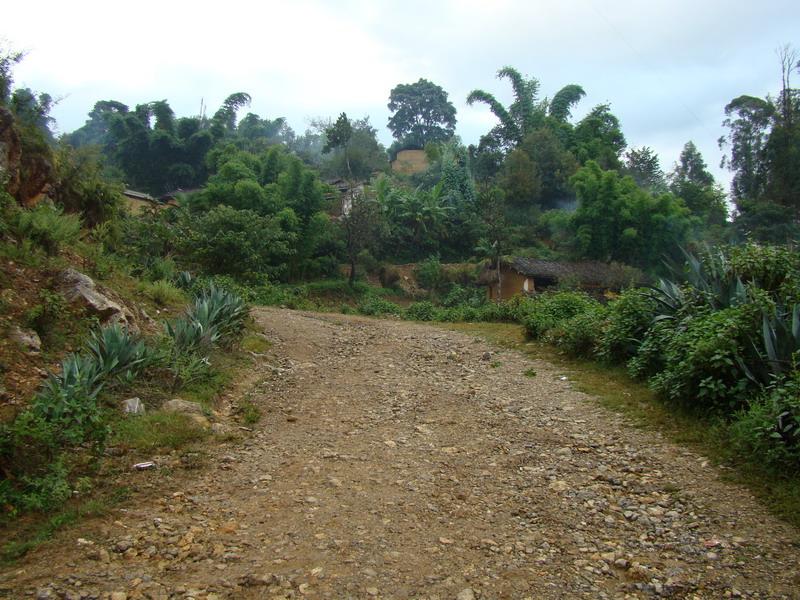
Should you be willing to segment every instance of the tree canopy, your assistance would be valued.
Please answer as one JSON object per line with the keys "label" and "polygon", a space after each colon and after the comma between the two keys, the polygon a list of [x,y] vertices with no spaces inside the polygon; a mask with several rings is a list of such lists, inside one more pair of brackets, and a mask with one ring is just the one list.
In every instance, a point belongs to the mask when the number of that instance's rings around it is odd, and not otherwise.
{"label": "tree canopy", "polygon": [[422,148],[430,142],[443,142],[454,136],[456,121],[456,110],[444,89],[428,80],[420,78],[417,82],[409,84],[400,84],[391,90],[388,108],[393,113],[389,118],[388,127],[403,148]]}

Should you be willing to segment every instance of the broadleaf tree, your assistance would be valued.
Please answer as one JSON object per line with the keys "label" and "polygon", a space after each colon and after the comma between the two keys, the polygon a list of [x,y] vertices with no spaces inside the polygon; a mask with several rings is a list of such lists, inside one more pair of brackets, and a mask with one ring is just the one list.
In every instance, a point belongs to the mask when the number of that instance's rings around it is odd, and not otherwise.
{"label": "broadleaf tree", "polygon": [[448,141],[455,134],[456,110],[444,89],[430,81],[421,78],[416,83],[400,84],[391,90],[388,107],[393,114],[389,117],[388,126],[395,138],[403,148],[423,148],[427,143]]}

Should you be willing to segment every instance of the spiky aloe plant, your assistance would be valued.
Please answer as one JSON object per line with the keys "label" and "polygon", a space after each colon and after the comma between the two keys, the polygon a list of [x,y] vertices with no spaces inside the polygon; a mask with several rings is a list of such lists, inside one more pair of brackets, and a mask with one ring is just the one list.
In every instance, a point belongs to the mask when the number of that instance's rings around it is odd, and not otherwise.
{"label": "spiky aloe plant", "polygon": [[167,334],[174,342],[176,348],[181,351],[194,351],[198,349],[210,347],[219,339],[219,331],[214,325],[207,322],[202,322],[188,315],[165,324],[165,329]]}
{"label": "spiky aloe plant", "polygon": [[734,270],[724,251],[705,246],[702,259],[697,257],[686,251],[682,250],[686,259],[687,271],[687,278],[690,285],[702,293],[710,305],[717,310],[746,303],[748,299],[745,286]]}
{"label": "spiky aloe plant", "polygon": [[95,361],[100,375],[105,377],[128,373],[135,375],[145,364],[148,358],[147,348],[141,339],[119,324],[112,324],[92,333],[91,338],[87,344],[87,349]]}
{"label": "spiky aloe plant", "polygon": [[175,281],[175,285],[180,288],[186,290],[190,289],[194,281],[192,274],[188,271],[182,271],[177,274]]}
{"label": "spiky aloe plant", "polygon": [[46,421],[57,426],[60,438],[71,443],[78,443],[88,440],[101,441],[107,433],[96,398],[104,385],[102,374],[94,357],[85,355],[70,354],[62,362],[62,369],[59,375],[52,374],[45,382],[32,403],[32,410]]}
{"label": "spiky aloe plant", "polygon": [[237,295],[225,289],[210,285],[195,300],[194,304],[190,307],[189,316],[196,321],[207,327],[215,327],[222,339],[230,339],[236,336],[242,329],[248,313],[248,308],[244,300]]}
{"label": "spiky aloe plant", "polygon": [[800,359],[800,304],[795,304],[791,310],[776,308],[772,316],[763,315],[762,327],[764,348],[767,362],[773,375],[780,376],[796,368]]}

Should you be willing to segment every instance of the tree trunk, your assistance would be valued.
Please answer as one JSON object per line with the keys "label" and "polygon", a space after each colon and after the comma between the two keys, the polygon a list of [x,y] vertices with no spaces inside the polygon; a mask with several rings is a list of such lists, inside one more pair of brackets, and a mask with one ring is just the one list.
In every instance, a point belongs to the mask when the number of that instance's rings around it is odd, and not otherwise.
{"label": "tree trunk", "polygon": [[351,258],[350,263],[349,286],[353,287],[355,282],[356,276],[356,262],[357,262],[355,258]]}
{"label": "tree trunk", "polygon": [[502,283],[501,266],[501,262],[500,257],[498,254],[497,263],[498,285],[498,293],[497,298],[498,302],[502,301]]}

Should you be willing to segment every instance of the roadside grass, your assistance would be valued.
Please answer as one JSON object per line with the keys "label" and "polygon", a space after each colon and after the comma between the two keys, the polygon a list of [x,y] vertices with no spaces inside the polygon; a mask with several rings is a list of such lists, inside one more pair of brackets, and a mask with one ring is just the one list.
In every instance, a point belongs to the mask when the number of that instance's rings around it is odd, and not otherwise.
{"label": "roadside grass", "polygon": [[239,406],[240,408],[242,419],[246,425],[253,425],[257,423],[261,420],[263,414],[260,408],[248,398],[241,402]]}
{"label": "roadside grass", "polygon": [[721,477],[727,481],[747,487],[773,514],[795,526],[800,528],[800,476],[782,476],[764,471],[762,467],[736,455],[728,439],[726,424],[718,420],[698,418],[665,403],[644,384],[631,379],[623,368],[603,364],[589,360],[567,357],[547,343],[527,340],[523,326],[505,323],[435,323],[439,327],[481,337],[496,345],[522,352],[530,358],[546,361],[561,369],[578,390],[597,399],[602,406],[626,416],[633,425],[639,428],[659,432],[675,443],[686,446],[703,455],[720,468]]}
{"label": "roadside grass", "polygon": [[68,506],[46,518],[27,517],[25,522],[19,524],[15,533],[16,538],[3,544],[0,548],[0,565],[6,566],[12,564],[29,552],[49,540],[60,530],[78,523],[85,518],[104,516],[114,507],[128,499],[131,494],[131,490],[124,486],[118,486],[100,495],[96,495],[90,498],[70,502]]}
{"label": "roadside grass", "polygon": [[256,353],[256,354],[263,353],[270,349],[272,347],[272,343],[263,335],[253,331],[247,331],[244,336],[241,342],[241,347],[244,351]]}
{"label": "roadside grass", "polygon": [[209,436],[209,432],[205,430],[187,415],[158,411],[146,414],[121,418],[114,426],[114,434],[111,440],[111,444],[126,451],[141,452],[166,451],[179,449],[190,444],[204,440]]}
{"label": "roadside grass", "polygon": [[186,293],[176,287],[171,282],[164,280],[159,280],[154,282],[143,281],[138,284],[137,289],[138,291],[160,308],[175,308],[185,306],[188,299]]}

